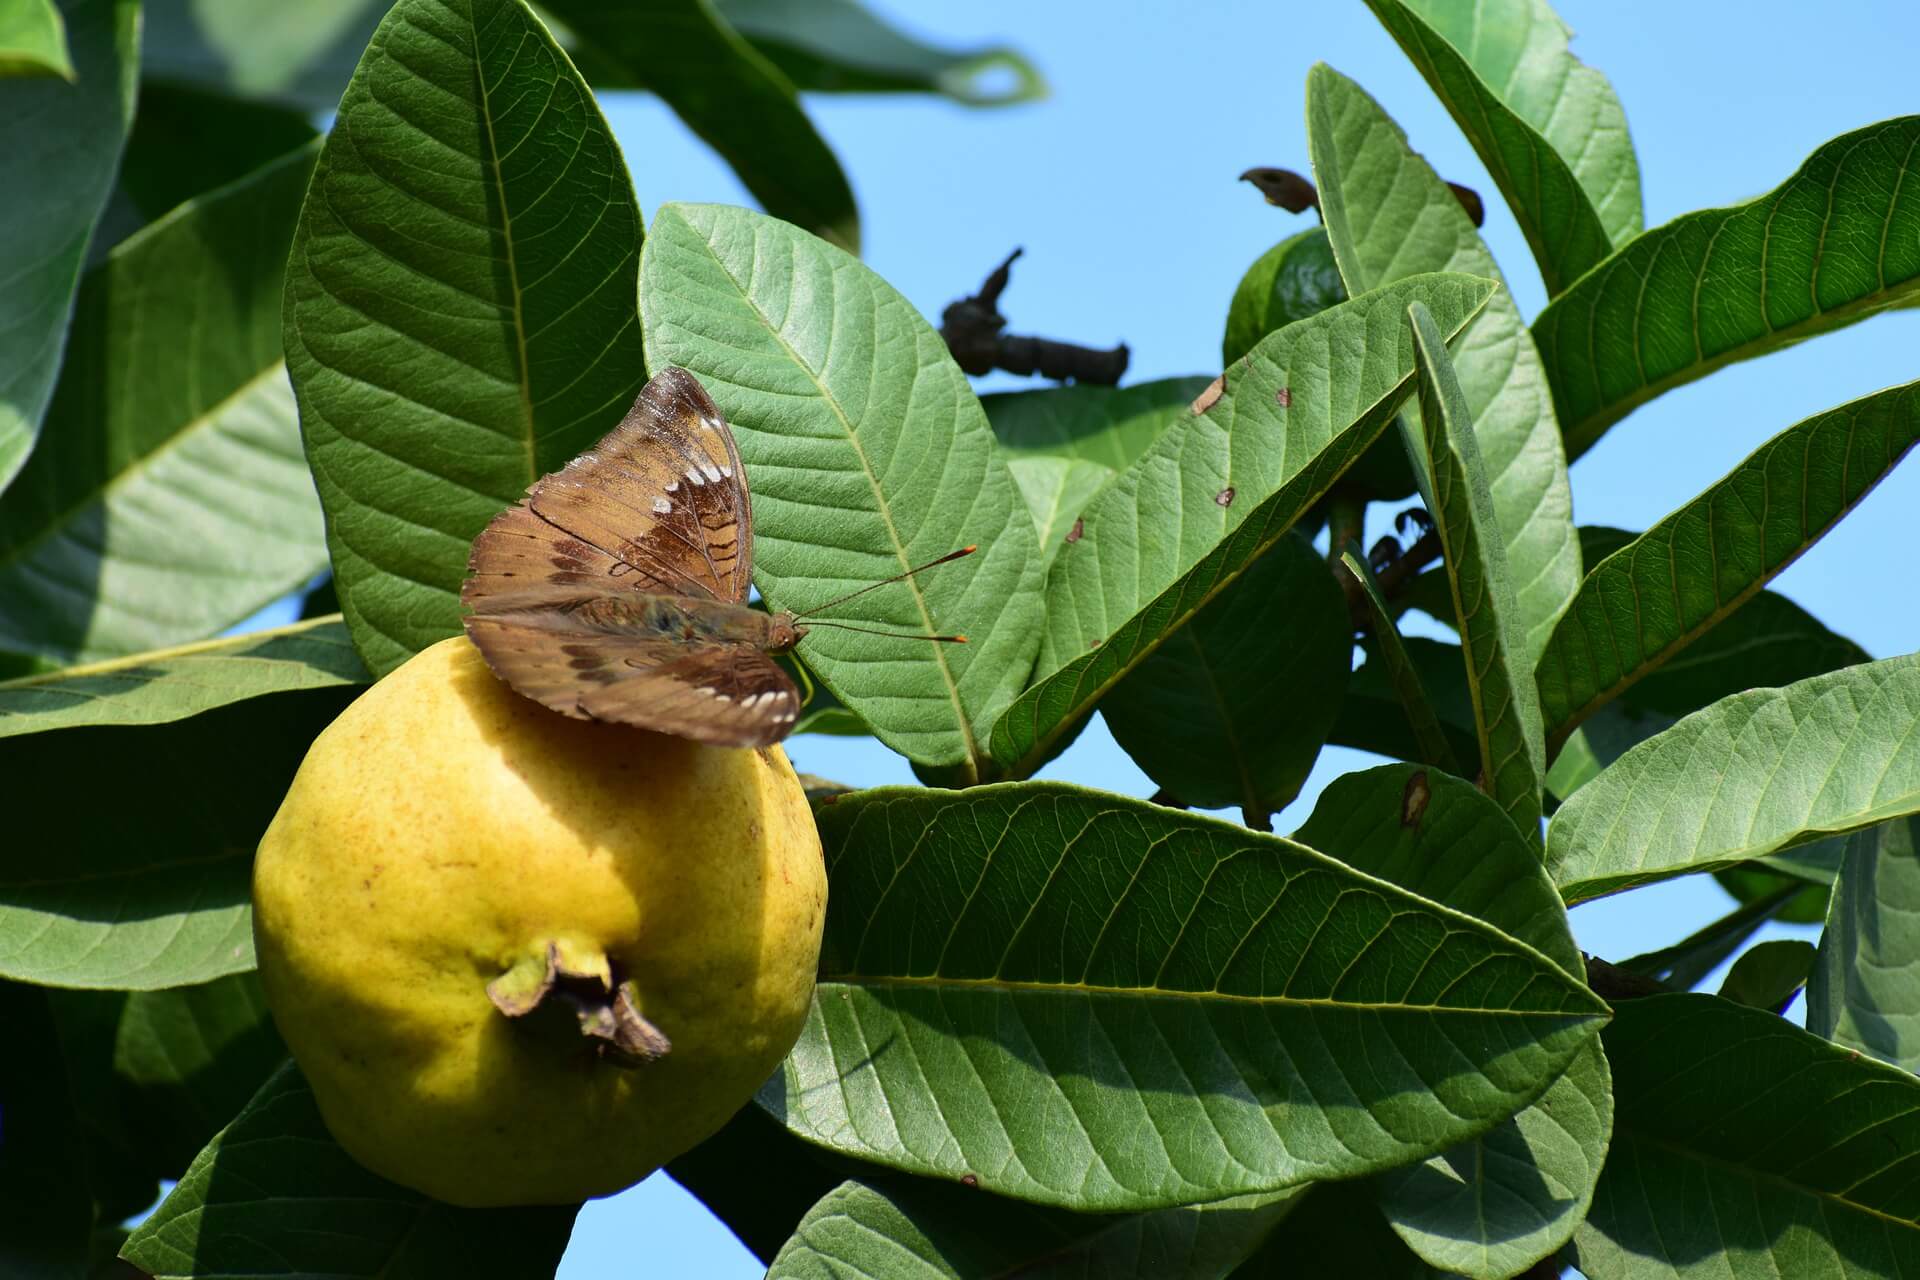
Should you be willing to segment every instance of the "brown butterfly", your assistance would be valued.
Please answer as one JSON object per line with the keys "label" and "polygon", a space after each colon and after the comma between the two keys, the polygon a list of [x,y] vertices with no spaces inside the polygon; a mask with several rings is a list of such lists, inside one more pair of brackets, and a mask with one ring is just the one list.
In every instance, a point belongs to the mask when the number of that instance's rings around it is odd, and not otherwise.
{"label": "brown butterfly", "polygon": [[[618,722],[722,746],[757,748],[785,738],[796,722],[802,700],[794,682],[770,656],[792,650],[807,630],[790,611],[770,614],[746,605],[752,556],[752,519],[745,471],[729,427],[702,385],[686,370],[668,366],[645,384],[625,418],[596,447],[533,484],[522,501],[498,515],[474,541],[462,597],[465,629],[493,671],[521,694],[568,716]],[[877,583],[829,603],[822,610],[886,583]],[[936,565],[973,551],[970,546],[931,563]]]}

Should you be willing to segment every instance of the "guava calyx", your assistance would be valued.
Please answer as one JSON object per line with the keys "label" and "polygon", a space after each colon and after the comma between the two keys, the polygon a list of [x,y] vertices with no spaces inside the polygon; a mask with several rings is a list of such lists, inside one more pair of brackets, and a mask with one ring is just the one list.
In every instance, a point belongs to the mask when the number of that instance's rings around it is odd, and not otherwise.
{"label": "guava calyx", "polygon": [[631,980],[621,980],[604,954],[548,940],[538,951],[523,958],[487,985],[488,997],[499,1012],[512,1019],[553,1026],[555,1018],[533,1016],[558,1012],[572,1016],[567,1020],[603,1060],[621,1068],[637,1068],[665,1057],[672,1050],[669,1038],[640,1012],[637,989]]}

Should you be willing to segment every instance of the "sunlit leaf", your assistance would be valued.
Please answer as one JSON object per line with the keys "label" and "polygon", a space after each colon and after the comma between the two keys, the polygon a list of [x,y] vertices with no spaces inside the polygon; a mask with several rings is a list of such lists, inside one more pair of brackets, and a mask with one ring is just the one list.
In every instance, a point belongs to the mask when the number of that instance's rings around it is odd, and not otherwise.
{"label": "sunlit leaf", "polygon": [[[1542,706],[1552,740],[1559,741],[1597,709],[1680,655],[1693,656],[1687,646],[1730,617],[1830,528],[1892,469],[1920,437],[1920,384],[1906,384],[1812,417],[1780,433],[1704,492],[1592,568],[1536,670]],[[1745,624],[1748,643],[1800,644],[1756,617]]]}
{"label": "sunlit leaf", "polygon": [[1677,875],[1716,870],[1826,836],[1849,832],[1920,811],[1920,654],[1845,668],[1776,689],[1759,689],[1726,698],[1632,748],[1557,811],[1548,834],[1548,864],[1567,901],[1572,902]]}
{"label": "sunlit leaf", "polygon": [[1493,285],[1467,277],[1439,275],[1412,278],[1318,314],[1270,335],[1223,375],[1221,393],[1201,396],[1202,409],[1171,427],[1082,516],[1082,538],[1055,559],[1047,581],[1047,636],[1040,653],[1037,679],[993,729],[994,758],[1013,773],[1025,773],[1047,757],[1054,738],[1081,720],[1099,697],[1277,541],[1372,443],[1409,389],[1414,361],[1403,314],[1408,300],[1423,299],[1433,307],[1444,332],[1457,332],[1485,301]]}
{"label": "sunlit leaf", "polygon": [[1554,295],[1642,228],[1640,178],[1622,107],[1604,76],[1569,54],[1569,31],[1544,0],[1368,0],[1369,6],[1433,88],[1500,187],[1532,249],[1550,295]]}
{"label": "sunlit leaf", "polygon": [[65,24],[58,7],[50,0],[12,0],[0,8],[0,78],[51,76],[73,81],[77,78],[67,44]]}
{"label": "sunlit leaf", "polygon": [[1014,783],[959,792],[891,788],[844,797],[818,814],[829,856],[833,897],[814,1008],[784,1071],[762,1091],[760,1103],[802,1137],[863,1159],[951,1180],[970,1175],[985,1191],[1085,1210],[1154,1208],[1378,1171],[1417,1159],[1484,1131],[1535,1099],[1588,1043],[1605,1007],[1553,961],[1489,925],[1414,896],[1297,844],[1144,802],[1055,784]]}
{"label": "sunlit leaf", "polygon": [[1823,144],[1784,185],[1743,205],[1686,214],[1637,238],[1559,297],[1534,321],[1533,333],[1548,373],[1569,460],[1588,450],[1612,424],[1643,402],[1735,360],[1750,358],[1909,301],[1920,284],[1920,182],[1912,179],[1920,160],[1920,115],[1871,125]]}
{"label": "sunlit leaf", "polygon": [[921,764],[982,767],[987,728],[1020,688],[1037,641],[1041,569],[1030,522],[978,402],[935,331],[885,282],[846,253],[794,227],[743,209],[671,204],[657,214],[644,254],[641,288],[650,357],[695,371],[729,419],[751,478],[755,527],[755,582],[773,606],[803,611],[966,545],[978,544],[978,554],[870,593],[827,618],[899,632],[966,634],[965,646],[815,628],[801,645],[807,665],[888,744]]}
{"label": "sunlit leaf", "polygon": [[473,537],[537,477],[566,463],[619,421],[645,377],[634,294],[640,219],[620,152],[585,83],[521,0],[401,0],[384,19],[358,66],[319,162],[289,261],[283,334],[311,467],[324,505],[336,587],[357,647],[376,675],[459,628],[458,592]]}
{"label": "sunlit leaf", "polygon": [[[1452,341],[1452,360],[1486,473],[1525,650],[1518,658],[1529,670],[1580,584],[1580,551],[1571,520],[1572,499],[1551,398],[1531,340],[1504,283],[1479,316]],[[1361,87],[1322,64],[1309,75],[1308,129],[1326,228],[1348,290],[1355,294],[1424,271],[1457,271],[1501,281],[1498,267],[1451,189],[1409,145],[1404,132]]]}
{"label": "sunlit leaf", "polygon": [[1316,227],[1283,240],[1257,258],[1238,284],[1230,304],[1222,346],[1222,368],[1229,367],[1248,353],[1259,340],[1279,328],[1348,299],[1324,228]]}
{"label": "sunlit leaf", "polygon": [[1420,377],[1420,423],[1401,422],[1409,449],[1427,476],[1426,503],[1435,520],[1452,589],[1475,720],[1482,783],[1527,839],[1537,842],[1545,761],[1537,699],[1524,631],[1515,603],[1500,529],[1471,418],[1450,361],[1442,330],[1421,303],[1409,307]]}

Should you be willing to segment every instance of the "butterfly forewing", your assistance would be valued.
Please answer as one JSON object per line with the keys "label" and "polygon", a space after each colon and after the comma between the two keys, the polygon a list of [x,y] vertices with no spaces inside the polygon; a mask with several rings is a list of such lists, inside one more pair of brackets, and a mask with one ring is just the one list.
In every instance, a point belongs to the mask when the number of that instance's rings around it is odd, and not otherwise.
{"label": "butterfly forewing", "polygon": [[727,424],[698,381],[683,370],[668,367],[646,384],[626,418],[592,450],[537,482],[475,540],[462,600],[467,607],[466,630],[494,670],[520,693],[566,715],[620,722],[725,746],[764,746],[785,736],[798,716],[799,692],[767,651],[773,647],[769,616],[745,607],[751,564],[751,510],[743,467]]}
{"label": "butterfly forewing", "polygon": [[751,569],[751,513],[744,473],[731,433],[714,403],[692,375],[671,366],[647,382],[624,420],[594,448],[533,485],[519,504],[503,513],[475,540],[462,602],[477,610],[481,601],[529,585],[551,583],[712,598],[737,603],[746,599]]}

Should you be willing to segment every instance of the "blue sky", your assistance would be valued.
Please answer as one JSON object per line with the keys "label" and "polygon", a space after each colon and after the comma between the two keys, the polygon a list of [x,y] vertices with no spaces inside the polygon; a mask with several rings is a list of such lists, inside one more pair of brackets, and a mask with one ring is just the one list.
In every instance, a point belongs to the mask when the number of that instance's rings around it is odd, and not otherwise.
{"label": "blue sky", "polygon": [[[1252,164],[1308,169],[1303,114],[1305,75],[1322,60],[1365,85],[1443,175],[1476,187],[1488,200],[1486,236],[1526,316],[1537,314],[1545,296],[1519,233],[1478,161],[1423,82],[1360,3],[1053,5],[974,0],[967,4],[875,4],[914,32],[957,47],[1012,43],[1040,64],[1053,89],[1047,101],[1000,111],[972,111],[929,98],[812,98],[808,107],[850,175],[864,215],[865,260],[931,318],[1019,244],[1027,249],[1001,307],[1020,331],[1133,348],[1129,381],[1216,371],[1225,306],[1242,271],[1268,245],[1310,223],[1268,206],[1234,176]],[[1640,158],[1647,224],[1757,195],[1779,183],[1823,140],[1874,121],[1918,110],[1911,61],[1920,44],[1920,9],[1892,1],[1819,6],[1773,2],[1631,5],[1565,0],[1558,9],[1577,34],[1573,51],[1608,74],[1624,102]],[[1890,314],[1667,394],[1626,420],[1573,469],[1576,520],[1642,529],[1724,473],[1770,435],[1816,411],[1920,375],[1920,315]],[[1920,472],[1910,460],[1774,585],[1879,658],[1920,649],[1920,602],[1912,588],[1909,514],[1920,506]],[[662,1175],[585,1209],[559,1274],[567,1280],[630,1274],[751,1278],[762,1269],[722,1226]],[[751,203],[734,177],[652,99],[612,94],[604,100],[648,216],[667,200]],[[1573,924],[1584,948],[1616,959],[1673,940],[1726,909],[1728,900],[1710,879],[1694,878],[1576,908]],[[904,763],[876,743],[801,737],[788,745],[797,767],[857,785],[913,781]],[[1096,723],[1046,775],[1142,796],[1153,788]],[[1300,801],[1276,822],[1283,833],[1303,821],[1320,786],[1370,758],[1338,749],[1325,754]]]}

